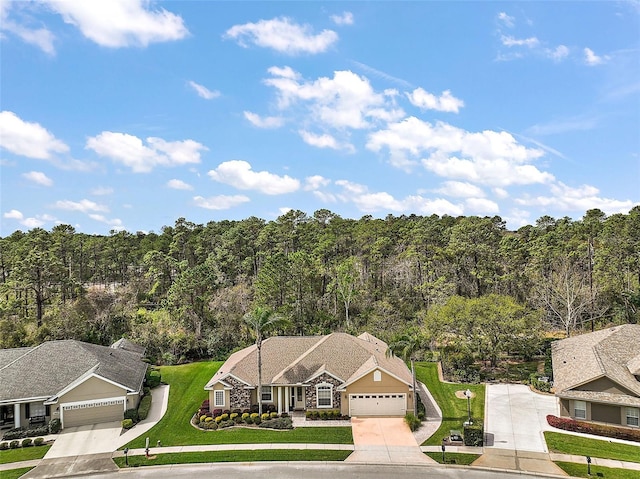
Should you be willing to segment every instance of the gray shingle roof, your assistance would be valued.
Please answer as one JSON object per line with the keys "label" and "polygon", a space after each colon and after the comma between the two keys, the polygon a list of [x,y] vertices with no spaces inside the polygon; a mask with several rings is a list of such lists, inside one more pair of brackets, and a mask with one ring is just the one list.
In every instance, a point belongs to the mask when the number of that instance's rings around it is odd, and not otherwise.
{"label": "gray shingle roof", "polygon": [[[138,391],[142,386],[147,366],[141,359],[140,354],[128,351],[71,340],[49,341],[32,348],[19,348],[19,350],[0,350],[0,401],[10,401],[25,398],[47,398],[55,396],[67,386],[86,374],[92,372],[99,376],[124,386],[132,391]],[[3,359],[13,357],[11,361],[4,362]]]}
{"label": "gray shingle roof", "polygon": [[[627,324],[554,342],[552,346],[552,352],[554,376],[554,385],[558,396],[576,399],[586,399],[623,404],[632,403],[637,405],[640,397],[640,383],[632,373],[637,364],[640,353],[640,325]],[[606,377],[613,381],[632,393],[632,395],[613,394],[597,391],[577,391],[573,389],[601,377]]]}
{"label": "gray shingle roof", "polygon": [[[357,338],[345,333],[333,333],[325,336],[289,337],[271,337],[264,341],[262,347],[262,384],[301,384],[320,372],[327,372],[347,383],[378,366],[388,371],[410,385],[412,380],[410,371],[398,357],[386,357],[387,344],[370,335],[362,336]],[[251,385],[257,385],[257,351],[254,345],[233,354],[207,384],[204,388],[208,388],[229,374]]]}

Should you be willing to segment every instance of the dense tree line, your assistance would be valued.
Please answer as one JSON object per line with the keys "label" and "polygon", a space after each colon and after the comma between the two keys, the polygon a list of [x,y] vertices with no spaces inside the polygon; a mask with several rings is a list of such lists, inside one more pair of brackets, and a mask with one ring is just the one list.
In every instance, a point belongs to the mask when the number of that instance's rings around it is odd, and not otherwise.
{"label": "dense tree line", "polygon": [[295,209],[270,222],[257,218],[194,224],[183,218],[155,233],[116,231],[107,236],[81,234],[68,225],[58,225],[50,231],[36,228],[26,233],[18,231],[0,240],[0,347],[31,345],[47,339],[72,338],[106,344],[124,335],[145,344],[153,357],[167,361],[205,357],[223,357],[231,351],[252,341],[242,317],[255,306],[264,306],[289,320],[288,334],[318,334],[336,330],[355,332],[366,330],[388,340],[416,330],[440,346],[448,341],[469,342],[492,362],[505,351],[523,351],[530,347],[516,341],[542,328],[570,333],[577,329],[589,329],[611,323],[639,322],[640,314],[640,205],[625,214],[606,215],[598,210],[589,210],[580,221],[542,217],[534,224],[510,232],[500,217],[390,216],[380,220],[366,215],[358,220],[343,218],[325,209],[310,215]]}

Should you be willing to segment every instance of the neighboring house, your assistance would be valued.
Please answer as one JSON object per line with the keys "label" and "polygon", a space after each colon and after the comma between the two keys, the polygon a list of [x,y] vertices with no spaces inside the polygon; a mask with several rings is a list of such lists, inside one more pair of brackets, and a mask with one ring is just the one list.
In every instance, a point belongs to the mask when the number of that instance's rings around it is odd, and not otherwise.
{"label": "neighboring house", "polygon": [[10,428],[45,423],[58,417],[64,427],[122,420],[125,409],[136,408],[142,393],[147,364],[141,360],[145,349],[127,340],[120,340],[109,347],[72,340],[47,341],[36,347],[5,349],[0,350],[0,428]]}
{"label": "neighboring house", "polygon": [[[382,341],[366,333],[356,337],[343,333],[333,333],[325,336],[271,337],[262,342],[262,389],[260,399],[264,405],[272,404],[278,411],[338,409],[343,415],[356,416],[403,416],[407,410],[412,410],[414,398],[411,373],[403,361],[396,356],[386,357],[387,345]],[[253,345],[231,355],[204,388],[209,391],[210,409],[246,409],[257,403],[257,347]]]}
{"label": "neighboring house", "polygon": [[634,427],[638,427],[640,422],[640,325],[627,324],[562,340],[552,343],[552,353],[555,393],[560,399],[560,415],[583,420]]}

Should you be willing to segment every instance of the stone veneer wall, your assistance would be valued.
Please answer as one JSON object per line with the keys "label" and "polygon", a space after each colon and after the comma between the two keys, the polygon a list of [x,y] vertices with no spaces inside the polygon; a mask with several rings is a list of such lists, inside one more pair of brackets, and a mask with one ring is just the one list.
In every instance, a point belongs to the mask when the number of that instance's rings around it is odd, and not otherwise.
{"label": "stone veneer wall", "polygon": [[333,385],[333,404],[332,409],[341,409],[341,395],[337,388],[343,383],[328,374],[324,373],[309,382],[310,386],[305,389],[305,403],[306,409],[318,409],[316,398],[316,384],[328,383]]}
{"label": "stone veneer wall", "polygon": [[224,379],[224,381],[234,387],[229,391],[230,395],[230,402],[229,409],[249,409],[251,405],[250,402],[251,393],[251,389],[245,389],[246,385],[243,383],[234,379],[234,378],[229,376]]}

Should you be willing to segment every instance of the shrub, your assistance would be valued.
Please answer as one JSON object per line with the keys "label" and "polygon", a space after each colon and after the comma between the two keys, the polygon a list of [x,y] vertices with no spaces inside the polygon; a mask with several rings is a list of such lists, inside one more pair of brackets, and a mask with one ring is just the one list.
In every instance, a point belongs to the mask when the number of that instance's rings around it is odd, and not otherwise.
{"label": "shrub", "polygon": [[467,446],[474,446],[479,447],[483,446],[483,430],[482,426],[468,425],[464,427],[463,433],[464,445]]}
{"label": "shrub", "polygon": [[19,446],[20,442],[18,440],[14,440],[10,442],[9,447],[12,449],[17,449]]}
{"label": "shrub", "polygon": [[238,416],[238,413],[234,413],[236,412],[232,413],[231,413],[229,417],[231,420],[235,420]]}
{"label": "shrub", "polygon": [[219,424],[222,420],[222,416],[219,416],[215,417],[215,422]]}
{"label": "shrub", "polygon": [[250,417],[250,414],[248,412],[244,412],[241,417],[244,421],[245,420]]}
{"label": "shrub", "polygon": [[235,425],[235,422],[231,420],[227,419],[222,421],[218,424],[218,428],[225,428],[230,427]]}
{"label": "shrub", "polygon": [[143,395],[145,396],[150,394],[151,393],[151,389],[149,387],[145,386],[144,388],[143,386]]}
{"label": "shrub", "polygon": [[9,444],[7,442],[3,442],[1,443],[0,444],[0,450],[5,450],[9,449]]}
{"label": "shrub", "polygon": [[259,427],[264,428],[283,430],[286,429],[293,429],[291,417],[281,417],[267,420],[261,423]]}
{"label": "shrub", "polygon": [[52,434],[58,434],[61,428],[61,423],[59,419],[57,418],[53,418],[49,423],[48,428],[48,432]]}
{"label": "shrub", "polygon": [[253,418],[253,423],[257,425],[260,425],[262,421],[261,420],[259,416],[255,416],[257,417]]}
{"label": "shrub", "polygon": [[138,421],[138,410],[136,409],[127,409],[124,413],[124,419],[131,419],[133,423]]}
{"label": "shrub", "polygon": [[[537,373],[532,373],[530,376],[529,381],[533,388],[539,391],[544,392],[550,392],[552,385],[548,377],[546,377]],[[546,378],[543,380],[542,378]]]}
{"label": "shrub", "polygon": [[204,422],[203,428],[209,430],[214,430],[218,429],[218,423],[217,423],[214,421]]}
{"label": "shrub", "polygon": [[233,410],[230,412],[233,414],[239,415],[243,413],[242,412],[241,409],[237,408]]}
{"label": "shrub", "polygon": [[33,445],[33,442],[31,438],[26,438],[22,440],[21,447],[29,447]]}
{"label": "shrub", "polygon": [[201,415],[199,419],[200,419],[200,422],[204,422],[208,416],[206,415]]}
{"label": "shrub", "polygon": [[549,414],[546,418],[550,426],[569,431],[578,432],[613,438],[640,442],[640,430],[636,429],[620,427],[610,425],[598,424],[575,420],[570,418],[558,417]]}
{"label": "shrub", "polygon": [[253,413],[251,413],[250,416],[252,419],[255,419],[259,417],[259,414],[256,412]]}
{"label": "shrub", "polygon": [[230,415],[229,414],[232,412],[228,409],[226,409],[221,412],[224,414]]}
{"label": "shrub", "polygon": [[142,398],[138,407],[138,419],[141,421],[147,418],[151,407],[152,399],[152,395],[147,395]]}
{"label": "shrub", "polygon": [[133,420],[128,418],[129,419],[124,419],[122,422],[122,427],[125,429],[131,429],[129,428],[133,427]]}
{"label": "shrub", "polygon": [[206,423],[213,422],[213,418],[205,416],[204,422]]}
{"label": "shrub", "polygon": [[45,425],[35,428],[28,429],[27,432],[26,436],[29,437],[34,437],[39,436],[46,435],[49,433],[49,429],[47,425]]}
{"label": "shrub", "polygon": [[224,420],[228,420],[229,418],[229,413],[223,413],[221,416],[221,418],[224,422]]}
{"label": "shrub", "polygon": [[152,389],[158,386],[161,382],[161,373],[157,370],[150,370],[146,379],[146,383],[148,387]]}
{"label": "shrub", "polygon": [[34,441],[34,446],[40,446],[44,444],[44,438],[42,437],[37,437]]}
{"label": "shrub", "polygon": [[213,417],[221,416],[223,412],[222,409],[214,409],[212,412]]}
{"label": "shrub", "polygon": [[247,424],[250,425],[254,423],[254,419],[251,418],[251,416],[248,416],[242,420]]}
{"label": "shrub", "polygon": [[282,417],[289,417],[289,414],[285,412],[284,412],[279,416]]}
{"label": "shrub", "polygon": [[413,431],[417,430],[421,425],[421,420],[417,417],[411,412],[407,412],[405,415],[404,419],[405,423],[409,426],[410,430]]}
{"label": "shrub", "polygon": [[270,414],[270,418],[273,419],[278,417],[278,413],[276,412],[271,412]]}
{"label": "shrub", "polygon": [[23,427],[19,427],[17,428],[11,429],[4,433],[4,439],[8,440],[19,439],[26,437],[26,431]]}
{"label": "shrub", "polygon": [[324,411],[320,412],[320,418],[324,420],[328,419],[329,417],[329,415],[328,411]]}

